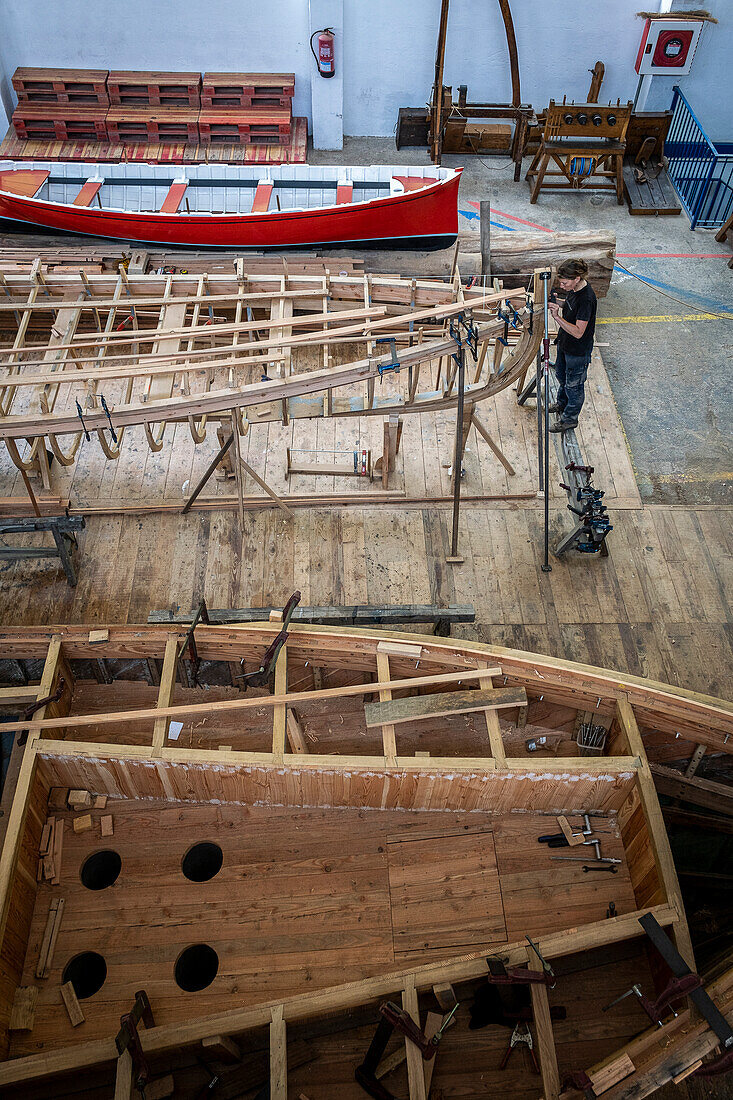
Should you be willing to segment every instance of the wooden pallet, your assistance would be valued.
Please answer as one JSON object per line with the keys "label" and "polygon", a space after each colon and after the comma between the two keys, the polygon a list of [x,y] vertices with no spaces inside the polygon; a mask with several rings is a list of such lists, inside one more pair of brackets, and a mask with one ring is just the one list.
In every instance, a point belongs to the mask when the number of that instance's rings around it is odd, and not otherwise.
{"label": "wooden pallet", "polygon": [[12,84],[20,102],[70,104],[96,104],[102,106],[109,102],[106,84],[108,70],[55,69],[18,67],[13,75]]}
{"label": "wooden pallet", "polygon": [[626,160],[623,168],[624,192],[630,215],[678,215],[682,212],[679,200],[665,168],[664,167],[656,178],[648,178],[642,183],[637,182],[633,164]]}
{"label": "wooden pallet", "polygon": [[188,106],[197,109],[200,105],[200,95],[201,73],[186,72],[127,71],[116,70],[110,72],[107,79],[107,87],[110,103],[115,105]]}
{"label": "wooden pallet", "polygon": [[268,164],[307,163],[307,119],[295,117],[288,144],[242,144],[234,142],[187,144],[183,142],[113,142],[94,139],[61,141],[54,138],[26,140],[19,138],[11,125],[0,147],[0,159],[17,160],[61,160],[100,163],[120,161],[179,164],[210,163],[263,165]]}
{"label": "wooden pallet", "polygon": [[115,106],[109,108],[106,121],[108,140],[112,142],[145,142],[149,143],[170,142],[181,142],[191,144],[197,144],[199,140],[198,119],[198,110],[188,107],[166,106]]}
{"label": "wooden pallet", "polygon": [[267,144],[286,144],[290,141],[292,126],[291,110],[281,108],[259,107],[247,108],[218,108],[202,109],[199,116],[199,133],[202,142],[238,142],[244,144],[262,143]]}
{"label": "wooden pallet", "polygon": [[279,74],[257,73],[227,73],[209,72],[203,74],[201,93],[201,106],[207,108],[232,106],[247,107],[260,106],[289,108],[294,94],[294,74],[290,73]]}
{"label": "wooden pallet", "polygon": [[107,113],[107,106],[84,105],[74,106],[59,104],[30,103],[21,101],[13,114],[12,122],[18,137],[25,140],[38,139],[65,141],[82,140],[92,140],[103,141],[107,139],[106,117]]}

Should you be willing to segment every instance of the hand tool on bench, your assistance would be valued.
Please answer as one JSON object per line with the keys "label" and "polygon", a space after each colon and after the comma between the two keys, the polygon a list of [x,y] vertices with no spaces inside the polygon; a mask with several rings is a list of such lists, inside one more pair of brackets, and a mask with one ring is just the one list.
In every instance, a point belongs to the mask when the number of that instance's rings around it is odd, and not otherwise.
{"label": "hand tool on bench", "polygon": [[608,872],[614,874],[618,874],[618,868],[615,866],[594,866],[584,865],[582,869],[584,873],[585,872],[597,871],[604,872]]}
{"label": "hand tool on bench", "polygon": [[673,1002],[689,997],[695,1007],[704,1018],[719,1040],[723,1052],[717,1057],[701,1065],[690,1075],[704,1077],[713,1076],[733,1070],[733,1030],[723,1014],[709,996],[699,975],[691,970],[653,915],[648,913],[639,919],[640,924],[672,973],[672,978],[660,995],[653,1001],[644,995],[639,984],[634,984],[631,989],[602,1009],[606,1011],[630,995],[635,995],[651,1021],[662,1028],[668,1011],[677,1017]]}
{"label": "hand tool on bench", "polygon": [[545,843],[550,847],[555,847],[574,846],[581,843],[585,843],[583,837],[590,837],[593,831],[588,814],[584,814],[584,827],[581,833],[573,834],[568,823],[566,818],[563,816],[558,817],[558,822],[561,826],[562,832],[558,834],[546,834],[538,837],[538,842]]}
{"label": "hand tool on bench", "polygon": [[458,1004],[447,1014],[437,1032],[429,1038],[407,1012],[389,1000],[380,1005],[379,1011],[381,1018],[364,1060],[355,1070],[355,1079],[366,1092],[377,1100],[397,1100],[374,1074],[383,1056],[386,1048],[395,1030],[399,1031],[420,1050],[424,1061],[429,1061],[434,1057],[444,1032],[458,1009]]}
{"label": "hand tool on bench", "polygon": [[254,672],[235,677],[235,679],[244,681],[243,690],[250,686],[265,686],[268,682],[277,661],[278,656],[288,637],[287,628],[294,612],[301,599],[301,591],[296,591],[290,597],[283,610],[282,627],[278,634],[265,652],[259,669]]}
{"label": "hand tool on bench", "polygon": [[[587,862],[589,857],[585,856],[551,856],[550,859],[557,861],[583,862]],[[605,857],[597,856],[596,859],[598,863],[619,864],[623,863],[621,859],[613,857]]]}
{"label": "hand tool on bench", "polygon": [[146,1028],[153,1028],[155,1024],[149,1000],[145,991],[141,990],[135,993],[135,1001],[131,1012],[124,1014],[120,1017],[120,1030],[115,1039],[116,1048],[120,1056],[128,1049],[132,1059],[133,1075],[135,1086],[145,1100],[145,1087],[150,1077],[149,1067],[144,1056],[139,1036],[137,1025],[142,1020]]}
{"label": "hand tool on bench", "polygon": [[486,961],[489,968],[488,982],[497,985],[530,984],[544,984],[550,988],[554,988],[556,981],[554,972],[550,964],[543,957],[538,946],[528,936],[524,936],[542,963],[542,970],[538,971],[520,967],[506,967],[499,956],[489,956]]}
{"label": "hand tool on bench", "polygon": [[523,1043],[527,1045],[531,1059],[534,1072],[539,1075],[540,1069],[534,1050],[533,1040],[528,1021],[518,1020],[512,1032],[507,1048],[499,1065],[499,1070],[504,1070],[514,1049],[519,1043]]}

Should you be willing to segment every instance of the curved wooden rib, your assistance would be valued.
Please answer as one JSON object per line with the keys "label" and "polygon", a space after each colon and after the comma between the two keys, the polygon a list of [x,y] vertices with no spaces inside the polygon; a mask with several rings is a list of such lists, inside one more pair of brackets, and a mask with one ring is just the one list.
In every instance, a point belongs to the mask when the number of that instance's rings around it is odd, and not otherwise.
{"label": "curved wooden rib", "polygon": [[206,438],[207,415],[202,416],[199,424],[197,424],[195,416],[189,415],[188,422],[192,438],[195,444],[199,444],[204,442]]}
{"label": "curved wooden rib", "polygon": [[79,430],[76,434],[68,453],[64,453],[57,441],[55,434],[49,433],[47,437],[48,444],[55,457],[62,466],[68,467],[74,464],[76,454],[82,441],[83,431]]}
{"label": "curved wooden rib", "polygon": [[29,456],[25,459],[21,458],[15,439],[6,439],[5,442],[12,461],[18,470],[25,471],[34,470],[39,446],[43,442],[43,437],[35,437],[30,443],[30,447]]}
{"label": "curved wooden rib", "polygon": [[116,429],[117,443],[113,445],[107,441],[105,430],[101,428],[97,428],[96,433],[103,451],[106,457],[111,460],[117,460],[120,456],[125,429]]}
{"label": "curved wooden rib", "polygon": [[151,451],[157,453],[162,449],[164,440],[164,435],[167,424],[167,421],[162,421],[159,426],[159,431],[157,435],[153,435],[153,426],[146,421],[144,425],[145,434]]}

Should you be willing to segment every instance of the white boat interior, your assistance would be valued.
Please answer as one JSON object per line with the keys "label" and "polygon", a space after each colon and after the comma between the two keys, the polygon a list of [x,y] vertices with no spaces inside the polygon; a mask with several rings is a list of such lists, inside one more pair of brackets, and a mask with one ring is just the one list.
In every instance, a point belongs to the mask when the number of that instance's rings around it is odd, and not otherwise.
{"label": "white boat interior", "polygon": [[161,210],[174,184],[186,184],[177,193],[178,211],[188,213],[271,213],[280,210],[306,210],[347,203],[357,203],[403,193],[406,187],[397,177],[443,181],[455,175],[454,169],[431,166],[394,166],[390,165],[344,166],[277,165],[273,166],[98,164],[38,161],[22,162],[0,162],[0,172],[20,169],[49,171],[49,176],[33,198],[60,204],[74,204],[86,184],[99,184],[90,188],[90,202],[75,203],[129,212],[152,212]]}

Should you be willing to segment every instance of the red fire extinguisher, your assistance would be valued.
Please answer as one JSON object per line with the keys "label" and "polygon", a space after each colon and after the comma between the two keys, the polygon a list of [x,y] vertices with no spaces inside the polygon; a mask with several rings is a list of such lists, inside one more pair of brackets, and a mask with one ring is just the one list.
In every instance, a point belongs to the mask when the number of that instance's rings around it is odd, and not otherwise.
{"label": "red fire extinguisher", "polygon": [[[310,47],[317,64],[319,73],[322,77],[329,78],[335,75],[334,33],[329,27],[322,30],[314,32],[310,40]],[[317,54],[313,46],[313,38],[318,34],[317,46]]]}

